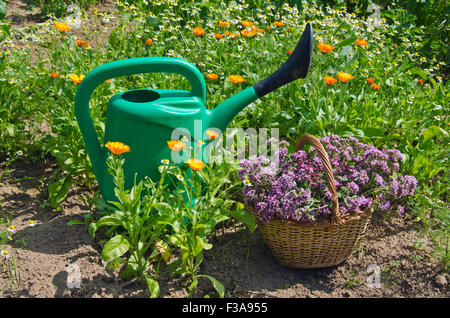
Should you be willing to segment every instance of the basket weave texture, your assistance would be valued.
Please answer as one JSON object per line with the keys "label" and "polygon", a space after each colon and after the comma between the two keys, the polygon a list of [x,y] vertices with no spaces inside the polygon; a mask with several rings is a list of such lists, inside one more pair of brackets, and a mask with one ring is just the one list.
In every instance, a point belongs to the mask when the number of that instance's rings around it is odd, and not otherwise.
{"label": "basket weave texture", "polygon": [[303,149],[306,142],[310,142],[317,151],[323,163],[328,186],[333,195],[332,202],[332,214],[330,218],[316,223],[303,223],[295,221],[283,221],[276,219],[272,219],[267,223],[261,222],[258,213],[250,206],[246,207],[255,218],[261,233],[279,263],[289,268],[320,268],[334,266],[343,262],[353,253],[363,236],[373,211],[372,206],[364,211],[357,211],[340,216],[339,207],[332,167],[327,154],[319,139],[311,135],[305,134],[299,140],[296,151]]}

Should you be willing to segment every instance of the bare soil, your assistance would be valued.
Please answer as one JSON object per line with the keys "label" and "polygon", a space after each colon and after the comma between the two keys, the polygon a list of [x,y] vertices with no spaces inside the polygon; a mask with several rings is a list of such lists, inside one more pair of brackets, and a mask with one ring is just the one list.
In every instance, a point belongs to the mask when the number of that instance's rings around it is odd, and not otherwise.
{"label": "bare soil", "polygon": [[[210,239],[214,247],[206,253],[200,272],[214,277],[225,285],[226,297],[245,298],[260,297],[264,298],[357,297],[422,297],[445,298],[449,296],[448,281],[450,277],[437,260],[430,255],[431,243],[428,238],[422,235],[410,217],[388,219],[382,215],[374,214],[363,242],[348,260],[337,266],[321,269],[299,270],[286,268],[277,263],[257,229],[252,235],[242,224],[231,222],[222,224]],[[0,164],[0,200],[6,217],[11,217],[16,230],[9,244],[0,246],[15,259],[17,271],[20,276],[19,282],[10,288],[10,277],[5,269],[0,274],[0,288],[6,287],[2,297],[37,297],[41,298],[66,297],[149,297],[148,292],[143,284],[135,280],[121,280],[116,272],[105,270],[100,253],[102,248],[97,239],[91,238],[83,225],[66,225],[71,220],[83,220],[85,214],[91,212],[78,196],[89,193],[82,189],[73,189],[59,212],[45,205],[46,198],[46,184],[57,167],[53,159],[48,158],[36,163],[29,163],[17,161],[8,167],[4,164]],[[158,279],[161,289],[161,298],[179,298],[188,296],[188,290],[183,280],[170,276],[167,268],[162,262]],[[68,274],[72,265],[79,266],[81,277],[81,288],[68,288]],[[371,288],[366,282],[372,273],[366,271],[371,263],[379,266],[381,277],[380,286]],[[209,281],[200,281],[196,297],[217,296]],[[33,228],[28,225],[29,219],[37,222]]]}

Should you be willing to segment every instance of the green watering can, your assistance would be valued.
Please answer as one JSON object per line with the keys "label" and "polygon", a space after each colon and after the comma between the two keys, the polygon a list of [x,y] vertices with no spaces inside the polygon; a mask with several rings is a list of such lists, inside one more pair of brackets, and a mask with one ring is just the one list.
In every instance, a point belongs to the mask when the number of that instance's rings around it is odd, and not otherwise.
{"label": "green watering can", "polygon": [[257,99],[294,80],[306,77],[310,65],[313,45],[313,34],[311,24],[307,24],[299,42],[287,61],[275,72],[265,79],[231,97],[212,110],[206,109],[206,88],[204,78],[197,68],[183,59],[166,57],[148,57],[134,58],[111,62],[97,67],[86,75],[76,92],[75,101],[75,113],[102,196],[107,201],[115,201],[113,178],[108,172],[106,161],[110,151],[100,144],[89,110],[89,100],[95,88],[106,80],[115,77],[141,73],[175,73],[184,76],[191,84],[191,91],[158,89],[136,89],[118,93],[111,98],[107,107],[105,130],[105,141],[119,141],[129,146],[132,151],[123,155],[126,160],[124,165],[125,187],[131,188],[136,172],[138,181],[147,176],[155,180],[159,179],[158,167],[163,159],[171,159],[171,151],[166,144],[171,138],[174,129],[182,127],[188,131],[193,132],[195,122],[201,119],[202,134],[212,127],[223,131],[228,124],[243,108]]}

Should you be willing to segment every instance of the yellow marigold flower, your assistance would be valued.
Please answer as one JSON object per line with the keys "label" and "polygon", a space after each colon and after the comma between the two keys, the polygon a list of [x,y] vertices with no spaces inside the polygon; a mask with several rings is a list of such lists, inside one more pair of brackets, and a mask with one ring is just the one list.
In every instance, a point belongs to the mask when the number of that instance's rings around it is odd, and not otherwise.
{"label": "yellow marigold flower", "polygon": [[205,33],[204,30],[200,27],[195,27],[193,30],[194,35],[197,36],[201,36]]}
{"label": "yellow marigold flower", "polygon": [[219,22],[219,26],[223,28],[226,28],[230,26],[231,24],[230,22],[220,21]]}
{"label": "yellow marigold flower", "polygon": [[179,151],[185,148],[186,146],[187,145],[183,142],[179,140],[171,140],[166,143],[168,143],[168,147],[173,151]]}
{"label": "yellow marigold flower", "polygon": [[73,82],[75,84],[79,84],[84,79],[85,75],[81,75],[79,76],[75,74],[70,75],[69,77]]}
{"label": "yellow marigold flower", "polygon": [[245,21],[241,21],[241,24],[245,27],[253,27],[255,24],[254,23],[250,21],[244,20]]}
{"label": "yellow marigold flower", "polygon": [[65,23],[59,22],[58,22],[54,24],[54,27],[60,31],[61,33],[72,30],[70,26]]}
{"label": "yellow marigold flower", "polygon": [[105,145],[105,147],[109,149],[113,154],[114,155],[118,156],[124,153],[129,152],[130,152],[130,147],[126,145],[121,142],[107,142]]}
{"label": "yellow marigold flower", "polygon": [[230,75],[229,78],[232,83],[237,84],[244,82],[245,82],[245,80],[242,76],[238,75]]}
{"label": "yellow marigold flower", "polygon": [[365,40],[357,39],[355,42],[358,46],[365,46],[369,43]]}
{"label": "yellow marigold flower", "polygon": [[283,26],[284,23],[280,21],[274,21],[274,23],[273,23],[276,27],[280,27]]}
{"label": "yellow marigold flower", "polygon": [[381,85],[375,84],[372,85],[372,86],[374,90],[379,90],[381,87]]}
{"label": "yellow marigold flower", "polygon": [[207,77],[208,79],[213,81],[218,79],[218,75],[214,73],[211,73],[207,75]]}
{"label": "yellow marigold flower", "polygon": [[198,159],[192,158],[193,159],[189,159],[187,162],[191,169],[195,171],[198,171],[204,168],[205,167],[205,163],[202,161]]}
{"label": "yellow marigold flower", "polygon": [[336,79],[328,76],[326,76],[323,78],[325,82],[328,86],[330,86],[336,83],[337,81]]}
{"label": "yellow marigold flower", "polygon": [[338,79],[343,83],[345,83],[349,81],[355,77],[347,73],[343,72],[338,72],[337,75]]}
{"label": "yellow marigold flower", "polygon": [[219,137],[219,133],[213,130],[207,130],[206,133],[207,137],[211,140],[213,140]]}
{"label": "yellow marigold flower", "polygon": [[317,46],[319,50],[323,53],[328,53],[334,49],[335,48],[331,45],[323,43],[319,43]]}

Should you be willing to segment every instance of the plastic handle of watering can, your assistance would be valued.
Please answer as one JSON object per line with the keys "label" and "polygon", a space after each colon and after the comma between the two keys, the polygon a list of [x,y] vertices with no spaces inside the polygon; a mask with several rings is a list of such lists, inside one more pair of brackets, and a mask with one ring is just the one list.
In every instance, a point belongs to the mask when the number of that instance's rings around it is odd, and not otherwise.
{"label": "plastic handle of watering can", "polygon": [[180,58],[162,57],[142,57],[115,61],[101,65],[89,72],[80,84],[75,97],[75,113],[93,168],[95,174],[99,183],[101,183],[101,173],[104,169],[104,161],[106,153],[103,147],[101,147],[96,133],[90,113],[89,105],[89,101],[93,92],[98,85],[111,78],[134,74],[147,73],[174,73],[179,74],[187,78],[191,86],[191,93],[196,96],[202,99],[204,104],[206,100],[206,91],[205,82],[199,70],[192,64]]}

